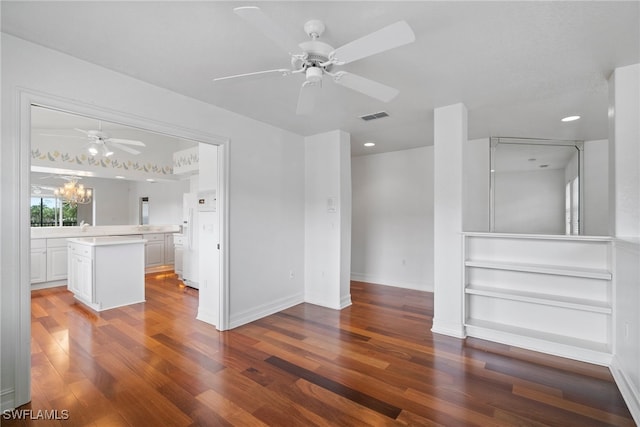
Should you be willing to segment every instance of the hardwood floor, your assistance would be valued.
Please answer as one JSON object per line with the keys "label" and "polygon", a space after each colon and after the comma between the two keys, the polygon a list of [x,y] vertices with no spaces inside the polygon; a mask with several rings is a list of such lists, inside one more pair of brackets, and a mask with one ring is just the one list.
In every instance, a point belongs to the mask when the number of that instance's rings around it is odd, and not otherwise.
{"label": "hardwood floor", "polygon": [[146,303],[96,313],[76,302],[64,287],[32,292],[32,402],[19,409],[31,410],[30,417],[56,415],[67,420],[1,420],[3,426],[47,425],[84,426],[314,426],[409,425],[416,426],[544,426],[633,426],[633,421],[607,369],[475,339],[460,340],[432,334],[433,294],[356,282],[352,282],[352,306],[339,312],[305,303],[223,334],[196,319],[197,291],[183,287],[173,275],[147,276]]}

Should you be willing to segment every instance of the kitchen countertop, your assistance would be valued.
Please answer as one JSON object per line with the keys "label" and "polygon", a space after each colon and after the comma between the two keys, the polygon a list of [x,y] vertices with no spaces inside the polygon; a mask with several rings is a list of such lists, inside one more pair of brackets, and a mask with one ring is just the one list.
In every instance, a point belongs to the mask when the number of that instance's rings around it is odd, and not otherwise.
{"label": "kitchen countertop", "polygon": [[136,237],[128,236],[103,236],[101,237],[89,237],[69,238],[68,241],[71,242],[84,245],[93,246],[120,245],[135,244],[145,243],[147,240]]}
{"label": "kitchen countertop", "polygon": [[102,226],[48,227],[31,227],[31,239],[48,238],[59,238],[90,237],[132,235],[148,234],[155,233],[175,233],[180,231],[180,225],[115,225],[111,226]]}

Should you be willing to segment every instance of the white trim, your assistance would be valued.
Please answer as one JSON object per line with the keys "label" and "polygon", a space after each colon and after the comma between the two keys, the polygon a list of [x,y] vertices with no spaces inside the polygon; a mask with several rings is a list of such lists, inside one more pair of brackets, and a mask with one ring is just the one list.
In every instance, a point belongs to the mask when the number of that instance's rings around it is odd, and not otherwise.
{"label": "white trim", "polygon": [[36,283],[31,284],[31,291],[35,290],[46,289],[64,286],[66,287],[67,283],[67,279],[63,280],[52,281]]}
{"label": "white trim", "polygon": [[19,168],[20,174],[15,194],[18,194],[18,203],[20,227],[16,227],[18,246],[18,263],[19,267],[17,285],[19,289],[15,303],[19,321],[16,338],[15,349],[16,354],[14,367],[15,379],[14,403],[20,405],[29,401],[31,397],[31,353],[30,344],[31,324],[30,301],[31,293],[29,259],[30,237],[29,216],[30,194],[30,141],[31,105],[37,105],[62,111],[96,118],[133,127],[208,144],[217,145],[224,154],[221,171],[222,180],[220,201],[222,239],[221,244],[221,261],[220,308],[219,329],[224,330],[229,324],[229,271],[229,258],[227,249],[229,240],[228,223],[229,156],[228,152],[229,138],[147,118],[86,103],[21,87],[17,88],[15,101],[17,105],[15,120],[17,125],[15,139],[20,144],[14,160]]}
{"label": "white trim", "polygon": [[408,282],[392,279],[385,279],[378,276],[360,273],[351,272],[351,280],[381,285],[415,290],[427,292],[433,292],[433,282],[420,283],[416,282]]}
{"label": "white trim", "polygon": [[14,397],[15,390],[12,388],[8,388],[0,391],[0,400],[1,404],[0,411],[10,410],[15,408],[15,404]]}
{"label": "white trim", "polygon": [[439,322],[434,316],[431,332],[438,334],[445,335],[457,338],[463,339],[467,337],[466,330],[462,323],[455,323]]}
{"label": "white trim", "polygon": [[609,368],[617,386],[636,424],[640,426],[640,391],[633,387],[633,381],[629,378],[621,367],[619,362],[616,356],[614,356],[610,365]]}
{"label": "white trim", "polygon": [[603,351],[599,351],[591,349],[561,343],[534,337],[528,337],[520,334],[497,330],[492,328],[486,328],[481,326],[467,325],[466,328],[468,336],[474,337],[525,349],[562,357],[574,360],[605,366],[611,365],[612,355],[604,350],[606,344],[602,343]]}
{"label": "white trim", "polygon": [[302,293],[300,293],[295,295],[279,299],[236,314],[235,313],[230,322],[229,329],[235,328],[262,318],[281,311],[291,307],[305,302]]}
{"label": "white trim", "polygon": [[216,326],[216,323],[218,319],[218,316],[210,311],[205,310],[201,307],[199,307],[196,319],[202,321],[211,325]]}
{"label": "white trim", "polygon": [[347,295],[342,297],[340,303],[340,309],[343,309],[347,307],[352,305],[351,296],[350,294]]}

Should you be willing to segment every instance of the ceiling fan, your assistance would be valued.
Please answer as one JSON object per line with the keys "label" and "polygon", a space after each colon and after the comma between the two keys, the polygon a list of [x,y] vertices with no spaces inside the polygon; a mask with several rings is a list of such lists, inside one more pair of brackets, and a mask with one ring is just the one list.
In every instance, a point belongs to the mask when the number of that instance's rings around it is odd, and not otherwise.
{"label": "ceiling fan", "polygon": [[146,146],[143,142],[135,140],[116,138],[111,138],[107,133],[102,131],[101,121],[99,123],[98,130],[86,130],[75,128],[73,129],[79,132],[84,133],[89,140],[89,146],[88,151],[93,157],[100,153],[106,157],[109,157],[114,154],[110,147],[116,148],[134,155],[140,154],[140,151],[129,147],[129,145],[142,147]]}
{"label": "ceiling fan", "polygon": [[138,150],[128,146],[132,146],[145,147],[146,145],[141,141],[127,139],[115,138],[110,137],[108,133],[102,131],[101,121],[98,121],[98,129],[90,130],[85,130],[77,128],[73,129],[86,135],[83,137],[71,135],[64,135],[42,134],[40,135],[49,136],[64,137],[88,139],[88,146],[87,150],[91,156],[96,156],[100,154],[106,157],[111,157],[114,153],[111,148],[116,148],[131,154],[136,155],[142,153]]}
{"label": "ceiling fan", "polygon": [[302,115],[311,113],[324,76],[329,75],[335,83],[364,94],[387,103],[400,92],[396,89],[352,73],[333,69],[358,60],[415,41],[415,36],[410,26],[404,21],[399,21],[335,49],[330,45],[319,40],[325,29],[324,23],[319,20],[308,20],[303,28],[311,40],[299,44],[290,39],[276,23],[255,6],[234,7],[235,13],[257,29],[287,52],[291,58],[291,68],[274,69],[216,78],[213,81],[241,78],[248,78],[268,74],[278,74],[285,76],[296,74],[304,75],[305,79],[300,90],[296,113]]}

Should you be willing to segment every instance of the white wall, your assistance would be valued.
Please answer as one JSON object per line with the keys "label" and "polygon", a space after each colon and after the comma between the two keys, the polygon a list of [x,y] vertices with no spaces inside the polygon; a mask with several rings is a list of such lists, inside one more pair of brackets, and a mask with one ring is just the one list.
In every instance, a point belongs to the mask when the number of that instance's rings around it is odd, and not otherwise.
{"label": "white wall", "polygon": [[149,197],[149,225],[178,225],[182,224],[182,214],[183,194],[189,191],[189,180],[177,181],[148,182],[142,181],[130,181],[128,199],[129,197],[128,224],[139,224],[139,202],[141,197]]}
{"label": "white wall", "polygon": [[433,146],[386,153],[361,156],[352,158],[352,187],[353,205],[351,279],[428,291],[433,291]]}
{"label": "white wall", "polygon": [[[145,123],[150,130],[171,132],[192,139],[198,135],[228,137],[229,175],[229,239],[230,315],[232,324],[239,324],[299,300],[303,288],[304,254],[304,146],[302,137],[74,58],[2,33],[2,130],[0,195],[1,307],[2,315],[0,391],[2,395],[2,408],[23,403],[28,399],[29,383],[29,255],[28,199],[29,147],[19,145],[21,132],[28,132],[28,125],[21,130],[18,107],[21,94],[48,99],[86,111],[101,112],[127,125]],[[288,280],[289,269],[298,273],[294,279]]]}
{"label": "white wall", "polygon": [[565,234],[564,215],[565,211],[564,180],[564,168],[540,171],[504,172],[495,172],[495,191],[494,195],[495,211],[495,232],[543,234]]}

